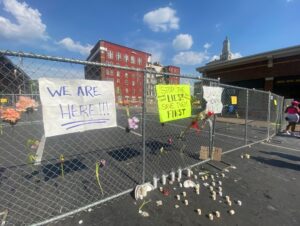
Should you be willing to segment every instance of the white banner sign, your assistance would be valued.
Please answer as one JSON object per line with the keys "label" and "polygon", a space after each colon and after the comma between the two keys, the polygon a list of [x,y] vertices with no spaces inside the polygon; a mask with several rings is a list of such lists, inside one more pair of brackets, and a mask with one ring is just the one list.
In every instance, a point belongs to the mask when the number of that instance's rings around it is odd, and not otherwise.
{"label": "white banner sign", "polygon": [[48,78],[39,78],[39,89],[43,112],[43,117],[45,137],[49,137],[59,135],[89,130],[107,128],[116,126],[116,115],[115,98],[114,85],[112,81],[79,80],[56,79]]}
{"label": "white banner sign", "polygon": [[224,88],[217,87],[213,87],[203,86],[204,95],[204,99],[207,101],[206,110],[207,111],[211,111],[216,114],[221,113],[223,108],[223,105],[221,100],[223,89]]}

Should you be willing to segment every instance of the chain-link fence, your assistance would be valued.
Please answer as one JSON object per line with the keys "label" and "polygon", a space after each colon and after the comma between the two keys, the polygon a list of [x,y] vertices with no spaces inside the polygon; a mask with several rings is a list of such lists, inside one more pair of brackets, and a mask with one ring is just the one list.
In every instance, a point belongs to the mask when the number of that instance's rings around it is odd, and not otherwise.
{"label": "chain-link fence", "polygon": [[[283,98],[267,92],[252,90],[220,84],[218,80],[203,79],[192,76],[177,75],[77,60],[45,56],[26,53],[7,52],[1,51],[0,56],[0,112],[2,120],[0,127],[0,212],[6,212],[6,225],[23,224],[44,224],[128,193],[137,185],[151,180],[155,175],[160,178],[162,174],[168,174],[172,171],[188,168],[205,162],[199,159],[200,147],[206,147],[211,151],[214,146],[222,148],[224,152],[229,152],[245,145],[269,139],[279,129],[282,112]],[[116,127],[50,137],[44,137],[43,117],[38,84],[38,78],[45,77],[69,79],[90,79],[99,80],[103,72],[107,74],[105,80],[113,80],[115,89],[117,120]],[[164,123],[160,122],[155,92],[150,91],[157,83],[172,84],[177,83],[190,85],[192,117]],[[223,88],[222,99],[223,111],[207,120],[203,119],[198,120],[205,107],[203,92],[203,86],[214,86]],[[134,117],[139,120],[134,129],[130,129],[128,120]]]}

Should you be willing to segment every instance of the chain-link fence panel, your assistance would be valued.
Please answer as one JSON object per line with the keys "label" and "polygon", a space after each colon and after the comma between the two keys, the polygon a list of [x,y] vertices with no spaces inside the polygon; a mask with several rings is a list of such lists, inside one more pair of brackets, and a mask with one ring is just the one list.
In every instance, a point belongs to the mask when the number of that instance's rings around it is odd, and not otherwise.
{"label": "chain-link fence panel", "polygon": [[247,125],[248,135],[248,139],[249,143],[268,138],[268,129],[270,122],[269,113],[270,103],[269,99],[270,94],[268,92],[264,92],[256,90],[249,90],[248,101],[248,121]]}
{"label": "chain-link fence panel", "polygon": [[283,97],[279,96],[275,94],[271,94],[270,97],[270,126],[269,124],[270,132],[270,136],[272,136],[278,133],[282,130],[281,127],[283,111]]}
{"label": "chain-link fence panel", "polygon": [[[71,79],[100,79],[101,72],[108,69],[109,75],[105,80],[112,80],[109,76],[113,77],[117,70],[109,67],[103,68],[98,66],[15,56],[8,56],[2,53],[0,66],[1,76],[0,80],[1,86],[1,115],[2,121],[0,127],[1,131],[0,138],[1,142],[0,153],[0,212],[8,211],[6,222],[10,225],[28,224],[42,221],[75,210],[79,208],[110,197],[115,196],[129,189],[142,182],[142,137],[140,128],[130,129],[128,119],[135,117],[140,119],[143,89],[137,91],[137,98],[133,99],[126,98],[127,88],[116,89],[117,115],[117,127],[101,129],[50,137],[45,137],[44,132],[42,109],[39,93],[37,79],[44,77]],[[131,82],[143,84],[143,73],[130,71],[121,74],[119,80],[127,79]],[[124,98],[119,98],[121,92],[125,93]],[[113,85],[120,88],[119,84]]]}
{"label": "chain-link fence panel", "polygon": [[[162,174],[169,175],[172,171],[176,172],[180,169],[183,169],[201,163],[200,156],[200,152],[201,146],[209,148],[210,130],[209,124],[204,120],[199,119],[199,114],[205,110],[205,102],[203,98],[203,84],[209,84],[209,81],[187,77],[180,77],[156,73],[151,73],[151,77],[156,79],[160,84],[170,86],[178,84],[187,84],[189,87],[190,97],[186,96],[181,99],[176,94],[176,92],[172,93],[171,89],[166,91],[166,106],[173,101],[168,102],[168,98],[178,98],[178,102],[175,104],[183,104],[188,98],[187,102],[191,107],[191,117],[164,122],[160,117],[163,109],[152,108],[151,105],[158,106],[157,100],[165,97],[161,94],[157,93],[157,98],[150,98],[148,95],[148,100],[146,108],[147,112],[145,116],[146,122],[146,180],[151,181],[153,177],[161,178]],[[176,114],[180,114],[182,113],[170,110],[170,118],[175,117]],[[166,109],[172,109],[172,107],[166,107]]]}
{"label": "chain-link fence panel", "polygon": [[245,144],[245,138],[246,134],[245,127],[247,106],[247,90],[222,84],[218,84],[223,90],[221,99],[223,107],[221,113],[217,114],[215,125],[214,134],[215,142],[215,146],[222,147],[223,151],[227,151],[231,149],[236,148]]}
{"label": "chain-link fence panel", "polygon": [[[160,178],[162,174],[168,174],[179,169],[189,168],[204,163],[200,158],[200,150],[209,150],[209,155],[215,146],[227,151],[233,150],[256,141],[268,138],[276,132],[282,118],[283,98],[269,93],[220,84],[218,80],[213,80],[175,74],[171,71],[156,71],[157,67],[144,69],[122,67],[118,65],[110,65],[84,61],[24,53],[0,52],[0,114],[2,121],[0,125],[0,212],[8,213],[6,221],[8,225],[17,225],[48,222],[84,209],[89,206],[104,202],[130,192],[136,185],[152,180],[154,175]],[[69,81],[76,79],[112,81],[114,88],[117,126],[47,137],[44,130],[42,107],[38,78],[62,78]],[[162,121],[158,101],[157,84],[168,85],[186,84],[190,94],[170,96],[179,106],[184,103],[191,108],[191,117],[176,118],[184,111],[168,112],[175,120]],[[221,98],[223,107],[221,113],[214,115],[206,111],[207,104],[203,90],[204,86],[223,87]]]}

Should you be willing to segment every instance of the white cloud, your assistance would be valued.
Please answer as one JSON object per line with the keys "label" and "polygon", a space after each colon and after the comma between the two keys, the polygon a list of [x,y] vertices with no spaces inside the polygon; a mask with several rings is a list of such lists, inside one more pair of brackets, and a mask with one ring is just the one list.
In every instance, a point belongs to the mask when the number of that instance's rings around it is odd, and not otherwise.
{"label": "white cloud", "polygon": [[221,57],[217,55],[213,55],[210,59],[210,61],[213,61],[221,59],[219,58]]}
{"label": "white cloud", "polygon": [[235,59],[240,58],[243,56],[238,52],[234,53],[232,53],[232,59]]}
{"label": "white cloud", "polygon": [[143,20],[150,28],[152,30],[156,32],[161,31],[168,31],[174,29],[174,30],[179,29],[179,19],[176,15],[176,11],[173,9],[169,7],[163,7],[165,8],[160,8],[149,12],[144,15]]}
{"label": "white cloud", "polygon": [[221,29],[222,24],[221,23],[217,23],[216,25],[215,23],[215,27],[217,31],[220,31]]}
{"label": "white cloud", "polygon": [[206,50],[210,48],[212,45],[209,43],[205,43],[203,47],[205,48],[203,49],[207,49]]}
{"label": "white cloud", "polygon": [[177,35],[175,39],[174,38],[172,45],[173,43],[173,47],[177,50],[186,50],[190,49],[193,44],[193,40],[191,35],[187,34],[181,34]]}
{"label": "white cloud", "polygon": [[70,51],[74,52],[78,52],[82,55],[89,55],[90,51],[93,46],[89,44],[85,45],[85,46],[80,44],[80,42],[76,42],[71,39],[70,37],[66,37],[58,42],[59,45]]}
{"label": "white cloud", "polygon": [[0,36],[9,39],[17,39],[21,41],[26,41],[35,39],[39,39],[46,40],[48,37],[46,33],[46,25],[42,21],[41,17],[41,13],[36,9],[29,7],[25,2],[21,3],[15,0],[3,0],[4,10],[12,15],[16,23],[15,23],[8,19],[4,17],[0,16]]}
{"label": "white cloud", "polygon": [[195,65],[203,63],[204,61],[209,59],[206,52],[200,52],[189,51],[185,52],[181,52],[174,56],[173,59],[173,63],[179,65]]}

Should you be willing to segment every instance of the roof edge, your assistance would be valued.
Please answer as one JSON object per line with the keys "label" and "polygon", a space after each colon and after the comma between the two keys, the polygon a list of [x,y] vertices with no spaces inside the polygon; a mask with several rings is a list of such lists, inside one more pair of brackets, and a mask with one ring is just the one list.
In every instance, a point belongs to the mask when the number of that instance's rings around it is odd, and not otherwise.
{"label": "roof edge", "polygon": [[208,63],[204,66],[196,68],[196,72],[197,71],[201,73],[210,70],[221,68],[225,66],[225,67],[234,66],[240,65],[244,63],[253,62],[260,60],[266,60],[270,58],[276,58],[281,57],[294,55],[298,53],[300,54],[300,45],[295,45],[297,46],[293,46],[265,52],[252,55],[239,58],[231,60],[225,61],[212,62]]}

